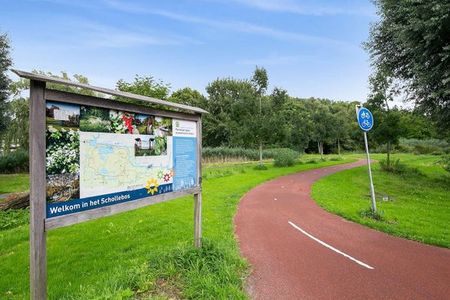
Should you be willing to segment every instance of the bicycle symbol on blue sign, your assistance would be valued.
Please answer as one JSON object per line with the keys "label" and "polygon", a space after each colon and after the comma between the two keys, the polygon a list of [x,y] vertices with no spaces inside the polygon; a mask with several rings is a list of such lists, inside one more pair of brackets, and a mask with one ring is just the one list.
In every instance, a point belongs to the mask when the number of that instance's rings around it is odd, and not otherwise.
{"label": "bicycle symbol on blue sign", "polygon": [[373,121],[373,116],[371,112],[366,108],[363,107],[358,110],[358,123],[360,128],[364,131],[368,131],[372,129],[374,120]]}

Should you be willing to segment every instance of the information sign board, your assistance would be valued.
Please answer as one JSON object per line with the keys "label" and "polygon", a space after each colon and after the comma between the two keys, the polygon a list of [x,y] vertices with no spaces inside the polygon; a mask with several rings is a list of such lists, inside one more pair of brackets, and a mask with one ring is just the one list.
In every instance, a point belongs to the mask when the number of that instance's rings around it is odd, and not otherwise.
{"label": "information sign board", "polygon": [[50,218],[140,199],[174,191],[192,188],[197,185],[197,129],[196,122],[159,116],[78,104],[59,102],[46,100],[46,158],[47,194],[46,217]]}
{"label": "information sign board", "polygon": [[[202,114],[207,112],[203,109],[157,99],[23,71],[13,70],[19,76],[30,80],[30,114],[29,125],[30,161],[30,294],[32,299],[47,299],[46,234],[48,230],[130,210],[188,195],[194,195],[194,242],[196,247],[201,247],[201,221],[202,197],[201,190],[201,164]],[[147,106],[116,101],[110,98],[96,97],[45,88],[47,82],[129,99],[146,102]],[[162,105],[168,109],[159,109]]]}

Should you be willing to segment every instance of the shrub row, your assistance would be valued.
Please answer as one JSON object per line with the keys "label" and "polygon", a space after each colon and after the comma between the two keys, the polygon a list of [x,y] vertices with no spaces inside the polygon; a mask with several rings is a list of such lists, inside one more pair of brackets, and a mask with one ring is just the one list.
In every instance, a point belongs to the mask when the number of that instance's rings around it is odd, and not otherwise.
{"label": "shrub row", "polygon": [[8,152],[0,155],[0,173],[17,173],[28,172],[29,166],[29,155],[27,150],[17,150],[13,152]]}
{"label": "shrub row", "polygon": [[406,152],[418,154],[434,154],[439,155],[450,152],[450,144],[444,140],[434,139],[426,139],[422,140],[416,139],[406,139],[402,138],[399,142],[398,150],[402,152]]}
{"label": "shrub row", "polygon": [[[230,159],[236,159],[251,160],[255,161],[259,160],[259,150],[257,149],[240,148],[218,147],[206,147],[202,149],[202,155],[204,159],[213,159],[215,158],[223,160]],[[272,159],[276,157],[279,152],[286,151],[290,151],[295,153],[298,157],[299,153],[295,151],[288,148],[274,148],[272,149],[263,149],[263,159]]]}

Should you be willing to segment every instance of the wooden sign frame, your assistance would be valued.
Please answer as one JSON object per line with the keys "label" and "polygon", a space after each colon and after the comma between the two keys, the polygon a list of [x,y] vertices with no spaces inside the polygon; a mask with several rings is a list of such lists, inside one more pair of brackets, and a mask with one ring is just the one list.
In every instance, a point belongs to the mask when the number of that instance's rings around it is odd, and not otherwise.
{"label": "wooden sign frame", "polygon": [[[30,80],[30,97],[29,138],[30,160],[30,299],[47,299],[47,269],[46,246],[46,232],[51,229],[70,225],[143,207],[188,195],[194,195],[194,242],[196,247],[201,247],[202,229],[202,190],[201,186],[202,114],[207,112],[202,109],[185,105],[119,91],[77,83],[61,79],[17,70],[12,70],[19,76]],[[155,195],[130,201],[50,218],[46,218],[46,191],[47,187],[46,176],[46,100],[105,108],[166,117],[196,122],[197,144],[197,185],[192,188]],[[155,109],[145,106],[136,105],[117,101],[110,99],[59,91],[46,88],[46,82],[50,82],[100,92],[106,94],[148,102],[159,106],[163,105],[179,111]]]}

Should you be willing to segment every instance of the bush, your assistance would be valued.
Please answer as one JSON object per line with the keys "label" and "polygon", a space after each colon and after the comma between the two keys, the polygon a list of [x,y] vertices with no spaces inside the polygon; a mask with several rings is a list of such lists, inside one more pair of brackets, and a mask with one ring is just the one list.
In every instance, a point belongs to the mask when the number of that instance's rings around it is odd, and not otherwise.
{"label": "bush", "polygon": [[442,157],[443,158],[439,160],[439,164],[448,172],[450,172],[450,155],[446,155]]}
{"label": "bush", "polygon": [[262,164],[258,164],[253,168],[256,170],[266,170],[268,169],[266,165]]}
{"label": "bush", "polygon": [[299,155],[296,151],[289,149],[280,149],[274,159],[274,166],[279,167],[284,167],[291,166],[295,164]]}
{"label": "bush", "polygon": [[387,161],[383,159],[379,161],[380,167],[382,171],[388,172],[401,175],[419,175],[422,173],[416,168],[408,167],[408,166],[400,162],[400,159],[392,160],[391,161],[390,166],[388,166]]}
{"label": "bush", "polygon": [[444,140],[434,139],[427,139],[423,140],[415,139],[400,139],[399,145],[399,149],[405,152],[411,152],[415,154],[433,154],[440,155],[438,154],[448,153],[450,149],[449,143]]}
{"label": "bush", "polygon": [[371,208],[368,209],[360,211],[360,215],[364,218],[370,218],[377,221],[385,221],[384,214],[384,213],[380,211],[374,212],[373,212]]}
{"label": "bush", "polygon": [[19,173],[28,172],[29,166],[29,156],[28,151],[24,150],[17,150],[13,152],[8,152],[0,156],[0,173]]}

